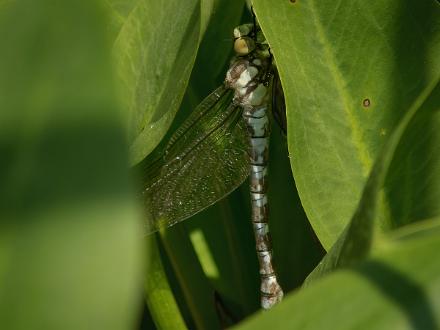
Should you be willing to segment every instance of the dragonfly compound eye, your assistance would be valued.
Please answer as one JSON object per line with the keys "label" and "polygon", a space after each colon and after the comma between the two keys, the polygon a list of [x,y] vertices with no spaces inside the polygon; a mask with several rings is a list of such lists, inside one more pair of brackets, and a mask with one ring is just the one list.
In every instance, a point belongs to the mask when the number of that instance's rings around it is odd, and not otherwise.
{"label": "dragonfly compound eye", "polygon": [[235,40],[234,45],[234,50],[239,56],[243,56],[247,55],[252,52],[255,48],[255,43],[253,39],[248,37],[240,37]]}

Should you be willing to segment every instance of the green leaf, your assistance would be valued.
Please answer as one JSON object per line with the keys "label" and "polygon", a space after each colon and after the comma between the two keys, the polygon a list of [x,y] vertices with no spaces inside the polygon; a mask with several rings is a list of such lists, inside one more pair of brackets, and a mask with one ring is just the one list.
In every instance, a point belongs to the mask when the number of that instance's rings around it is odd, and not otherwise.
{"label": "green leaf", "polygon": [[436,256],[440,246],[440,219],[436,218],[435,222],[417,224],[393,235],[392,239],[383,241],[372,257],[356,267],[337,271],[327,277],[315,282],[312,286],[290,295],[269,313],[259,313],[235,328],[240,330],[251,329],[285,328],[292,329],[323,329],[327,328],[350,329],[437,329],[440,323],[440,302],[438,298],[440,293],[440,262]]}
{"label": "green leaf", "polygon": [[388,218],[389,226],[394,228],[412,222],[434,217],[440,215],[440,88],[440,83],[431,94],[430,109],[415,118],[407,129],[396,151],[384,186],[385,206],[385,211]]}
{"label": "green leaf", "polygon": [[153,245],[151,249],[152,253],[150,257],[151,262],[149,266],[149,270],[145,282],[146,299],[147,305],[157,328],[164,329],[186,329],[186,326],[173,295],[164,270],[158,249],[157,243],[153,235],[148,241],[149,245]]}
{"label": "green leaf", "polygon": [[269,167],[269,189],[268,194],[270,210],[269,217],[269,223],[272,240],[274,255],[274,261],[278,275],[284,291],[286,292],[300,286],[308,275],[322,258],[325,252],[314,236],[313,231],[302,208],[290,167],[287,151],[287,144],[285,139],[279,130],[274,129],[271,134],[270,156]]}
{"label": "green leaf", "polygon": [[204,329],[220,329],[219,320],[216,313],[214,302],[214,291],[203,272],[202,268],[189,239],[181,226],[175,226],[161,233],[161,239],[165,248],[177,277],[185,298],[187,304],[197,328]]}
{"label": "green leaf", "polygon": [[233,42],[233,28],[238,25],[244,9],[244,4],[242,0],[211,0],[212,4],[212,14],[207,28],[200,46],[196,61],[191,77],[189,86],[192,92],[196,92],[198,97],[197,104],[193,104],[193,108],[224,81],[229,62],[232,56]]}
{"label": "green leaf", "polygon": [[122,123],[127,120],[119,109],[114,86],[107,31],[108,19],[106,12],[99,1],[81,0],[76,1],[23,0],[10,3],[0,10],[0,37],[2,41],[0,56],[0,149],[1,156],[0,169],[0,322],[3,329],[130,329],[138,323],[139,292],[142,288],[143,248],[141,237],[142,228],[138,211],[133,203],[128,170],[128,153]]}
{"label": "green leaf", "polygon": [[238,189],[223,200],[211,207],[189,219],[184,224],[190,233],[192,242],[205,274],[212,286],[221,298],[220,305],[225,309],[220,316],[223,328],[231,325],[231,320],[236,322],[255,311],[259,308],[259,278],[257,262],[255,251],[255,244],[250,221],[250,210],[248,196],[249,192],[245,189]]}
{"label": "green leaf", "polygon": [[[130,14],[139,1],[137,0],[104,0],[105,3],[113,10],[114,10],[114,15],[118,15],[121,19],[126,19]],[[113,19],[116,17],[112,17]]]}
{"label": "green leaf", "polygon": [[371,3],[359,0],[342,0],[337,5],[332,1],[307,0],[276,2],[265,0],[254,0],[254,9],[276,59],[286,99],[288,126],[288,141],[292,167],[302,204],[311,223],[320,240],[327,250],[331,247],[351,218],[358,204],[368,176],[381,148],[396,125],[418,97],[430,90],[440,77],[440,14],[438,1],[417,1],[391,0]]}
{"label": "green leaf", "polygon": [[130,113],[129,127],[130,155],[131,164],[136,164],[152,151],[162,139],[170,125],[182,100],[194,62],[200,38],[200,4],[198,0],[184,1],[163,1],[139,0],[126,17],[115,41],[114,50],[122,97],[125,109]]}
{"label": "green leaf", "polygon": [[[432,137],[436,137],[429,128],[432,123],[440,123],[440,84],[437,84],[431,92],[421,96],[413,105],[390,136],[379,156],[370,175],[357,210],[346,229],[319,265],[308,277],[305,284],[323,275],[337,267],[349,265],[364,258],[370,251],[375,233],[383,228],[378,221],[385,212],[380,207],[385,198],[381,192],[388,173],[398,182],[405,182],[412,175],[411,171],[396,171],[391,165],[400,167],[402,162],[402,152],[395,154],[396,150],[404,150],[404,154],[420,155],[415,150],[432,142],[436,143],[438,140],[431,141]],[[418,197],[421,202],[425,201],[425,205],[430,206],[424,208],[416,205],[418,210],[423,209],[431,211],[438,210],[438,203],[440,203],[440,194],[431,194],[429,200],[425,195]],[[429,164],[437,166],[430,172],[433,178],[438,178],[440,170],[439,154],[431,155],[427,154],[421,160],[423,165]],[[402,189],[390,195],[390,201],[398,204],[389,203],[388,205],[400,206],[408,210],[411,205],[406,205],[406,190]],[[432,192],[438,191],[438,181],[430,182],[413,182],[413,190],[418,191],[428,189]],[[416,131],[418,138],[417,144],[412,139]],[[433,184],[435,189],[429,189]],[[396,174],[402,175],[396,178]],[[440,215],[439,211],[434,215]],[[399,223],[398,218],[394,222]],[[409,160],[411,157],[404,156]]]}
{"label": "green leaf", "polygon": [[115,39],[120,31],[125,21],[130,14],[133,9],[137,4],[138,0],[102,0],[108,7],[111,20],[110,21],[109,28],[111,40]]}

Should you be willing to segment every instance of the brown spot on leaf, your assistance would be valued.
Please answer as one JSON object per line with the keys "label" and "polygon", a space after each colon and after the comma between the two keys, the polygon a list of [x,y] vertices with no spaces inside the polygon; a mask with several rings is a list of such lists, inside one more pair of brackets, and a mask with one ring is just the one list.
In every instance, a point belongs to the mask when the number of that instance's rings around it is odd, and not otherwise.
{"label": "brown spot on leaf", "polygon": [[367,98],[365,99],[364,99],[362,103],[364,107],[369,107],[371,104],[370,100]]}

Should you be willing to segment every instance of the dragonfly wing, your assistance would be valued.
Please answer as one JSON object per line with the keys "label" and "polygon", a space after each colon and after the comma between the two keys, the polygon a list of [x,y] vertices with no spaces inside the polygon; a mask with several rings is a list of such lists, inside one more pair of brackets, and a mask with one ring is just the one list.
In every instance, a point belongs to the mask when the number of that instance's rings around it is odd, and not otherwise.
{"label": "dragonfly wing", "polygon": [[245,180],[249,173],[249,162],[248,151],[249,145],[246,127],[241,115],[241,109],[232,104],[232,92],[224,87],[220,87],[206,98],[176,132],[171,138],[162,158],[148,169],[146,173],[145,188],[143,194],[147,209],[150,214],[150,220],[148,231],[154,231],[172,225],[189,217],[220,200],[234,190]]}
{"label": "dragonfly wing", "polygon": [[272,113],[279,126],[285,135],[287,135],[287,125],[286,110],[284,93],[282,87],[279,75],[275,67],[274,68],[274,76],[272,86]]}

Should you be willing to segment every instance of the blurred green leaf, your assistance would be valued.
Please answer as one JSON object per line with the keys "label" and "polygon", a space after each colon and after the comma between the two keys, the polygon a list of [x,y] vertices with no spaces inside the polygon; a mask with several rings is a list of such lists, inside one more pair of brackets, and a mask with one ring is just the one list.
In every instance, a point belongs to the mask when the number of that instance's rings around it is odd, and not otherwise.
{"label": "blurred green leaf", "polygon": [[110,32],[110,40],[114,40],[119,33],[125,21],[130,14],[133,9],[137,4],[138,0],[101,0],[107,5],[110,18],[109,30]]}
{"label": "blurred green leaf", "polygon": [[115,42],[114,49],[122,97],[125,109],[130,113],[129,127],[130,153],[131,164],[136,164],[152,151],[161,140],[167,131],[182,100],[193,65],[197,51],[200,37],[200,4],[198,0],[184,1],[163,1],[139,0],[124,20]]}
{"label": "blurred green leaf", "polygon": [[[277,63],[286,98],[288,125],[288,141],[292,167],[302,204],[311,223],[320,240],[327,250],[331,247],[349,221],[359,202],[364,185],[379,151],[396,125],[418,97],[427,91],[438,81],[440,74],[440,12],[438,2],[393,0],[372,3],[358,0],[343,0],[336,6],[333,1],[308,0],[277,2],[266,0],[254,0],[254,7],[263,30],[269,42]],[[383,224],[388,225],[385,214],[381,214]]]}
{"label": "blurred green leaf", "polygon": [[114,10],[113,14],[117,14],[120,18],[125,20],[130,14],[139,1],[140,0],[104,0],[103,2],[107,4],[108,6]]}
{"label": "blurred green leaf", "polygon": [[0,151],[2,159],[0,166],[1,185],[0,192],[1,215],[0,246],[0,324],[3,329],[124,329],[135,327],[140,309],[142,281],[141,272],[144,262],[139,213],[133,201],[128,170],[128,152],[122,123],[126,120],[119,108],[114,87],[107,31],[108,21],[107,12],[100,1],[43,1],[20,0],[9,4],[0,11],[0,35],[2,42],[0,57]]}
{"label": "blurred green leaf", "polygon": [[438,298],[440,293],[440,261],[435,257],[440,246],[440,221],[438,217],[433,223],[418,223],[402,230],[402,234],[396,233],[391,240],[384,240],[372,257],[356,267],[337,271],[327,277],[315,282],[312,286],[290,295],[269,313],[259,313],[240,325],[235,329],[265,329],[272,328],[295,329],[323,329],[327,328],[348,329],[438,329],[440,322],[440,302]]}

